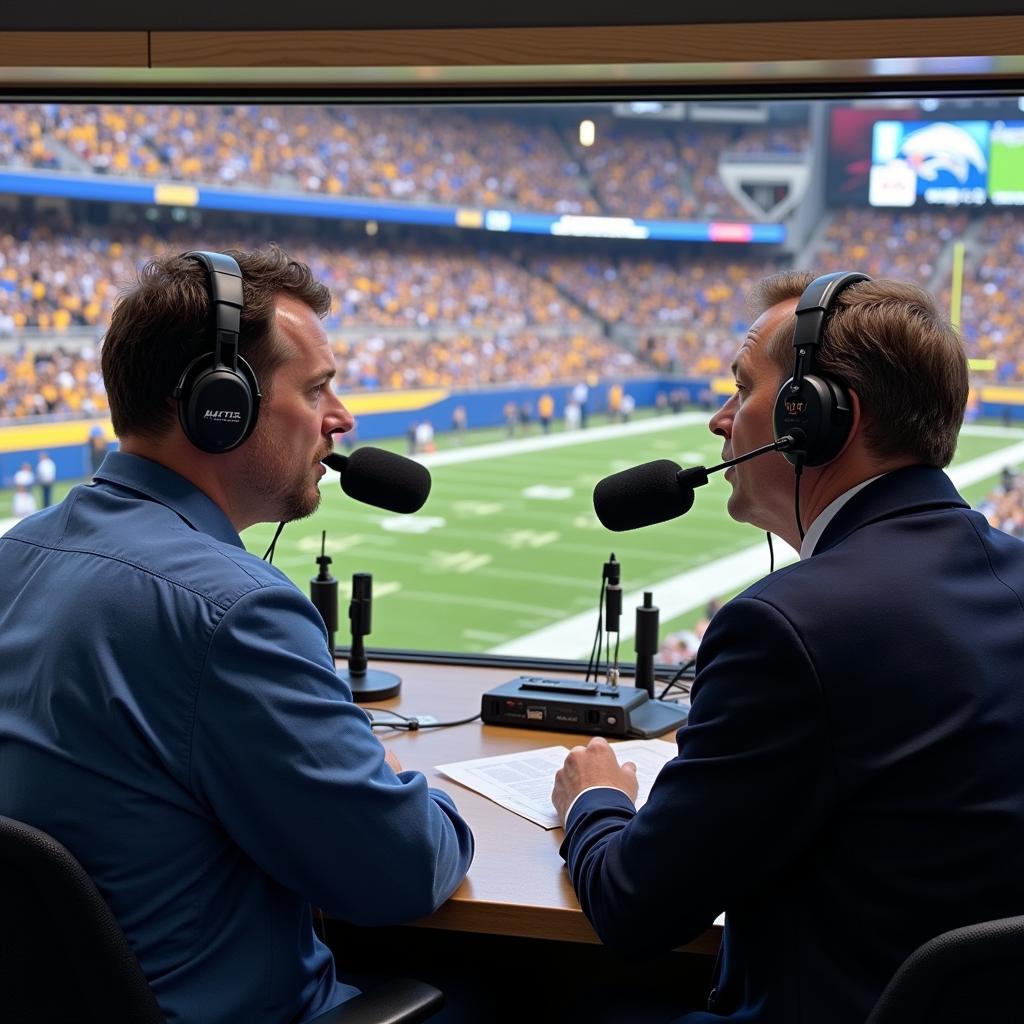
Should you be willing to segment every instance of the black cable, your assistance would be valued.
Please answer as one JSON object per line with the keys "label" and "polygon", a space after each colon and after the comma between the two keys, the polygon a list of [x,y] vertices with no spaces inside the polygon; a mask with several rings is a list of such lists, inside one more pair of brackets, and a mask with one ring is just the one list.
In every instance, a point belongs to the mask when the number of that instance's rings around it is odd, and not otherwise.
{"label": "black cable", "polygon": [[681,689],[684,693],[689,693],[690,687],[682,684],[680,681],[684,674],[693,668],[695,664],[695,658],[682,663],[675,673],[662,690],[657,699],[662,701],[670,690],[674,687]]}
{"label": "black cable", "polygon": [[802,462],[798,462],[795,466],[795,510],[796,522],[801,542],[803,541],[805,535],[801,520],[800,507],[800,482],[803,466]]}
{"label": "black cable", "polygon": [[[691,691],[691,686],[680,682],[673,684],[672,689],[680,691],[680,695],[688,699]],[[678,704],[680,698],[674,697],[664,697],[660,696],[656,699],[661,702],[673,704]],[[665,693],[671,692],[668,689]]]}
{"label": "black cable", "polygon": [[599,594],[597,627],[587,666],[587,670],[584,681],[589,683],[591,674],[593,671],[595,683],[597,680],[597,669],[600,662],[600,652],[601,636],[603,629],[603,613],[605,596],[606,578],[602,572],[602,576]]}
{"label": "black cable", "polygon": [[770,567],[769,571],[770,573],[774,572],[774,561],[775,563],[774,555],[773,540],[771,532],[766,532],[766,534],[770,556]]}
{"label": "black cable", "polygon": [[275,546],[286,522],[282,521],[278,525],[271,542],[267,550],[264,555],[262,560],[267,561],[271,564],[273,564],[273,556],[275,552]]}
{"label": "black cable", "polygon": [[[396,711],[390,709],[366,707],[360,709],[368,713],[371,728],[383,728],[398,731],[417,731],[427,729],[447,728],[471,723],[481,718],[481,713],[477,713],[471,717],[455,721],[445,722],[422,723],[416,718],[403,715]],[[377,721],[369,717],[370,712],[390,715],[399,721]]]}

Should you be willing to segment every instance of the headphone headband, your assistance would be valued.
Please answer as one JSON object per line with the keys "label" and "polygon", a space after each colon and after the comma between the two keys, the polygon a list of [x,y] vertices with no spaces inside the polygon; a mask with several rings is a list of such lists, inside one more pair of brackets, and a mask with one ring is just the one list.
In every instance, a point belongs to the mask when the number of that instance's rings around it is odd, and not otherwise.
{"label": "headphone headband", "polygon": [[796,353],[793,383],[798,385],[805,375],[813,372],[813,365],[817,348],[821,342],[827,317],[839,293],[847,287],[857,282],[870,279],[869,275],[859,272],[835,272],[817,278],[810,283],[799,298],[795,312],[797,320],[794,335],[794,346]]}
{"label": "headphone headband", "polygon": [[214,343],[214,366],[228,366],[232,369],[237,369],[240,315],[243,304],[243,292],[241,271],[236,261],[226,254],[204,251],[190,251],[184,255],[202,264],[208,272],[210,301]]}

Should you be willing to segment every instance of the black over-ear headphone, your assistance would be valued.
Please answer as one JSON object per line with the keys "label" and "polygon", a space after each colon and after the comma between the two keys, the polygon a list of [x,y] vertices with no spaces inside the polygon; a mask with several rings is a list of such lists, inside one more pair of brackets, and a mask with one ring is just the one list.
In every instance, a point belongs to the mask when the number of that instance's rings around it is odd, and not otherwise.
{"label": "black over-ear headphone", "polygon": [[839,293],[856,282],[872,280],[862,272],[837,272],[818,277],[809,284],[799,298],[796,309],[797,320],[794,337],[795,363],[793,375],[782,387],[775,402],[773,424],[775,439],[791,433],[798,440],[783,453],[786,459],[798,467],[823,465],[837,456],[849,433],[851,422],[851,406],[846,387],[830,377],[814,374],[815,352],[821,341],[825,323]]}
{"label": "black over-ear headphone", "polygon": [[252,432],[257,420],[261,395],[255,374],[238,352],[239,344],[240,315],[243,304],[242,274],[237,262],[225,254],[192,250],[185,257],[201,262],[208,272],[213,336],[210,349],[191,361],[185,369],[174,391],[181,427],[191,443],[204,452],[215,454],[228,452],[242,444]]}

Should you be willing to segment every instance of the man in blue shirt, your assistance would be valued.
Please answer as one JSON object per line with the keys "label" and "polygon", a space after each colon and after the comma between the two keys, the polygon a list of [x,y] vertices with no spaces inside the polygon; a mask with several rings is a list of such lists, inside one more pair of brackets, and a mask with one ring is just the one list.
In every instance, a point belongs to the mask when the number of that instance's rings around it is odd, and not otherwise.
{"label": "man in blue shirt", "polygon": [[360,925],[387,925],[429,914],[463,879],[472,855],[473,837],[450,800],[384,750],[335,672],[323,622],[309,601],[282,573],[245,551],[238,532],[255,523],[307,517],[319,504],[320,460],[354,420],[330,387],[336,364],[320,319],[330,307],[329,293],[304,266],[275,249],[234,254],[245,286],[237,348],[253,376],[255,429],[229,450],[215,453],[197,447],[183,409],[182,371],[198,358],[200,372],[216,367],[211,352],[211,265],[185,255],[151,261],[115,308],[101,358],[119,450],[106,456],[93,485],[78,487],[60,504],[21,523],[0,540],[0,812],[50,832],[76,855],[111,905],[169,1022],[306,1022],[355,993],[337,980],[331,951],[313,934],[311,906]]}

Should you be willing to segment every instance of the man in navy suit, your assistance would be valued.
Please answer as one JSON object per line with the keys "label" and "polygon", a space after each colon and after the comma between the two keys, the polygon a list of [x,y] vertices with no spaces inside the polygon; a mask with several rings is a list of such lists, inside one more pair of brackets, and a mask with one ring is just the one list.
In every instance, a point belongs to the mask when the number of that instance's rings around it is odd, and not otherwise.
{"label": "man in navy suit", "polygon": [[[683,1015],[685,1023],[861,1024],[899,964],[922,942],[955,926],[1024,913],[1024,554],[1024,544],[992,528],[963,501],[943,471],[954,453],[968,392],[966,359],[956,333],[920,288],[891,281],[860,281],[840,292],[825,325],[815,368],[848,388],[851,424],[838,453],[823,465],[805,468],[796,492],[793,466],[776,452],[729,469],[731,517],[777,534],[799,550],[802,558],[750,587],[716,614],[700,646],[689,724],[678,733],[678,755],[664,767],[644,808],[635,810],[636,776],[600,738],[570,752],[551,796],[566,825],[562,851],[582,907],[604,942],[632,953],[666,951],[696,937],[724,910],[727,923],[708,1007]],[[709,422],[729,459],[772,441],[775,398],[794,366],[794,310],[812,275],[790,272],[762,281],[752,298],[757,316],[733,363],[737,391]]]}

